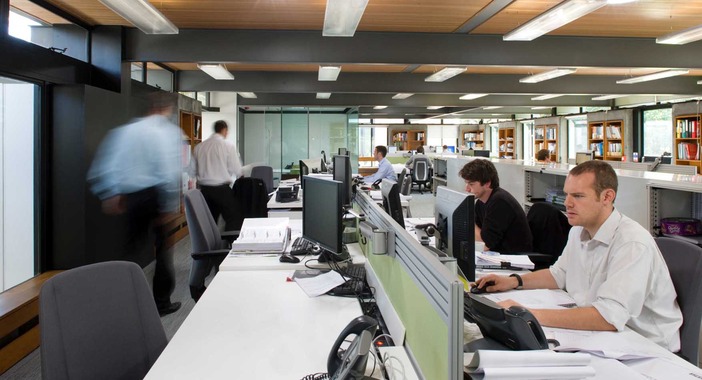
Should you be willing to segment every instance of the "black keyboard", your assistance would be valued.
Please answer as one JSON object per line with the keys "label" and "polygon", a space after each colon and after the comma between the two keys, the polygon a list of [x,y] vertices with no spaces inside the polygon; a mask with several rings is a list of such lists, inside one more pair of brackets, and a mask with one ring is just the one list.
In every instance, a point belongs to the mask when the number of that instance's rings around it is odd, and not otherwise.
{"label": "black keyboard", "polygon": [[343,277],[347,279],[345,283],[338,286],[327,292],[328,295],[337,296],[371,296],[365,280],[366,278],[366,273],[363,264],[355,264],[341,268],[339,272],[341,273]]}
{"label": "black keyboard", "polygon": [[307,240],[301,237],[297,237],[292,244],[290,253],[293,255],[307,255],[314,246],[314,244]]}

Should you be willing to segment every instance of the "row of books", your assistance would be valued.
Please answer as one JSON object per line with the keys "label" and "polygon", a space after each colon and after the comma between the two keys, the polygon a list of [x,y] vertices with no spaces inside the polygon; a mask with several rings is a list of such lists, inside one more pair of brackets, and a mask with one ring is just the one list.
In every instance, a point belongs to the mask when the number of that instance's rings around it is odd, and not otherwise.
{"label": "row of books", "polygon": [[591,143],[590,151],[594,151],[595,156],[603,156],[603,143],[601,142],[599,143]]}
{"label": "row of books", "polygon": [[621,127],[619,126],[607,126],[607,138],[610,139],[621,139]]}
{"label": "row of books", "polygon": [[678,152],[677,158],[684,160],[700,160],[699,144],[690,142],[681,142],[677,144],[677,154]]}
{"label": "row of books", "polygon": [[696,138],[700,137],[699,120],[679,119],[681,120],[677,120],[676,131],[676,138]]}
{"label": "row of books", "polygon": [[[546,132],[546,139],[551,140],[555,140],[556,138],[556,130],[554,129],[547,129]],[[535,139],[539,140],[544,139],[544,134],[542,129],[539,129],[535,131]]]}
{"label": "row of books", "polygon": [[620,143],[608,143],[608,152],[611,153],[621,153],[622,151],[622,144]]}
{"label": "row of books", "polygon": [[464,140],[467,141],[483,141],[484,139],[484,133],[482,132],[468,132],[464,133]]}

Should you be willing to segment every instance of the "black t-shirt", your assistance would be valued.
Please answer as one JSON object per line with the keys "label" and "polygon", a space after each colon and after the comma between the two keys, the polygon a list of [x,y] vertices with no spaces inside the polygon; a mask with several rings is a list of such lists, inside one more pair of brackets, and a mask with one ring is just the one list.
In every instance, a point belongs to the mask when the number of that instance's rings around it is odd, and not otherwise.
{"label": "black t-shirt", "polygon": [[532,252],[532,238],[524,209],[510,193],[498,187],[493,190],[486,204],[479,200],[475,204],[476,225],[481,228],[481,237],[490,250],[502,253]]}

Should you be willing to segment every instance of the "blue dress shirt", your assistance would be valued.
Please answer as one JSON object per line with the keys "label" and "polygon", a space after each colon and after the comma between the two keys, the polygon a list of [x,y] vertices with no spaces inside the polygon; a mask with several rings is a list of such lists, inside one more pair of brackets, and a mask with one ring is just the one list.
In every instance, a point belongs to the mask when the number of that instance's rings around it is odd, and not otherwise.
{"label": "blue dress shirt", "polygon": [[394,171],[392,165],[387,158],[383,158],[379,163],[377,172],[371,175],[367,176],[363,178],[364,183],[370,184],[383,179],[389,179],[393,181],[397,181],[397,176]]}

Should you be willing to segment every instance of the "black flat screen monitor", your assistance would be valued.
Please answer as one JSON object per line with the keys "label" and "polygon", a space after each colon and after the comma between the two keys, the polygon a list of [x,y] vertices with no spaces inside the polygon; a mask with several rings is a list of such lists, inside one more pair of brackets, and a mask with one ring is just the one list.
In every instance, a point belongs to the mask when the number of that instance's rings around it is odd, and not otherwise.
{"label": "black flat screen monitor", "polygon": [[302,184],[303,178],[303,177],[309,174],[309,168],[305,162],[304,160],[300,160],[299,162],[299,166],[300,180]]}
{"label": "black flat screen monitor", "polygon": [[343,194],[342,203],[344,207],[350,207],[352,196],[352,178],[350,158],[349,156],[340,155],[336,155],[332,157],[333,167],[333,179],[343,183]]}
{"label": "black flat screen monitor", "polygon": [[383,179],[381,186],[381,190],[383,201],[383,209],[403,228],[405,228],[404,219],[401,204],[400,193],[399,189],[400,185],[395,181],[392,181],[388,179]]}
{"label": "black flat screen monitor", "polygon": [[477,157],[490,157],[490,151],[488,150],[474,150],[475,154],[473,154]]}
{"label": "black flat screen monitor", "polygon": [[347,148],[338,148],[338,155],[347,155],[347,156],[349,155],[348,152]]}
{"label": "black flat screen monitor", "polygon": [[335,256],[343,256],[342,232],[343,227],[342,223],[343,211],[342,203],[343,183],[329,179],[308,176],[304,176],[302,182],[304,187],[302,219],[302,236],[307,240],[317,245],[325,251]]}
{"label": "black flat screen monitor", "polygon": [[475,281],[475,198],[473,194],[465,193],[450,189],[441,185],[437,190],[435,205],[435,223],[439,231],[440,237],[437,241],[437,248],[448,255],[456,258],[457,263],[467,280]]}

